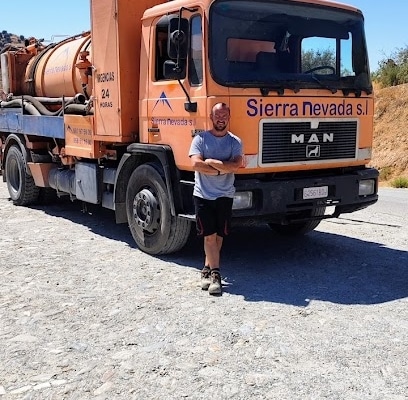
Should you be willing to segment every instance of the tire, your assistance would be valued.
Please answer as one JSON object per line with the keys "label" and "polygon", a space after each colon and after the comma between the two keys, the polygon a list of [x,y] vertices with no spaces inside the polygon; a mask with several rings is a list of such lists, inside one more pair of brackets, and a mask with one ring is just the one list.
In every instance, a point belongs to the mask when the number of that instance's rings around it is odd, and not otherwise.
{"label": "tire", "polygon": [[5,176],[10,197],[15,205],[22,206],[29,205],[37,202],[39,195],[39,188],[35,184],[33,177],[27,173],[26,164],[23,155],[18,146],[12,145],[8,151],[5,162]]}
{"label": "tire", "polygon": [[[276,233],[283,236],[297,236],[304,235],[312,231],[320,224],[321,220],[320,219],[316,220],[305,221],[286,225],[277,224],[273,223],[268,223],[268,227]],[[308,216],[323,216],[327,207],[318,207],[312,210],[308,214]]]}
{"label": "tire", "polygon": [[126,204],[128,224],[133,237],[139,249],[149,254],[155,255],[162,254],[169,254],[180,250],[186,243],[189,237],[191,229],[191,222],[171,215],[170,204],[165,184],[158,170],[151,164],[146,164],[140,166],[134,170],[129,180],[126,196]]}

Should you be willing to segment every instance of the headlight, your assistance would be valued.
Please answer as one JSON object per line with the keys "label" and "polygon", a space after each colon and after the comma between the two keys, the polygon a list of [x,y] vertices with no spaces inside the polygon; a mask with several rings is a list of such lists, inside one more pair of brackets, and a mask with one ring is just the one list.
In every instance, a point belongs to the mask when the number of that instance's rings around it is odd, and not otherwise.
{"label": "headlight", "polygon": [[367,179],[369,180],[363,180],[359,182],[359,196],[365,196],[374,194],[375,190],[375,180],[371,179]]}
{"label": "headlight", "polygon": [[243,209],[247,209],[252,207],[252,201],[253,193],[248,191],[249,192],[236,192],[234,196],[232,209],[236,210]]}

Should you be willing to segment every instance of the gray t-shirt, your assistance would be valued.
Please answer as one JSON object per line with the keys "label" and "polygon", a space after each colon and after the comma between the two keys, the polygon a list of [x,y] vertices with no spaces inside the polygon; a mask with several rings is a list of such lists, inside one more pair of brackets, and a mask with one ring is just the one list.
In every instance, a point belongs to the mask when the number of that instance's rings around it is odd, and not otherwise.
{"label": "gray t-shirt", "polygon": [[[190,147],[189,156],[200,154],[204,160],[210,158],[225,161],[229,161],[233,159],[237,156],[242,156],[242,146],[241,139],[229,132],[223,137],[216,137],[209,131],[204,131],[194,137]],[[234,173],[223,174],[214,176],[200,173],[195,170],[195,183],[193,195],[204,199],[211,200],[221,197],[228,197],[233,198],[235,191],[234,183],[235,179]]]}

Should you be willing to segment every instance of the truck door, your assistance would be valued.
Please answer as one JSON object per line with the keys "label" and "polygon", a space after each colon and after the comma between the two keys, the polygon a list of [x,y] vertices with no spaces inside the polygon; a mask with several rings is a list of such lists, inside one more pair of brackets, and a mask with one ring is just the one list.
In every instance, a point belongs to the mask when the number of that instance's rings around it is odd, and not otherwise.
{"label": "truck door", "polygon": [[[189,46],[187,58],[180,60],[180,65],[182,72],[180,81],[164,78],[164,64],[165,60],[178,61],[168,55],[169,21],[169,16],[164,16],[153,21],[150,31],[151,42],[149,86],[147,100],[147,127],[148,133],[147,142],[154,144],[168,144],[173,150],[176,163],[180,169],[191,169],[190,162],[188,155],[189,148],[193,135],[198,131],[205,129],[209,113],[207,109],[206,100],[204,65],[203,61],[204,55],[202,15],[198,12],[192,13],[185,11],[182,17],[187,19],[189,28],[188,37]],[[190,103],[196,103],[196,112],[186,110],[185,103],[189,103],[186,92],[190,98]]]}

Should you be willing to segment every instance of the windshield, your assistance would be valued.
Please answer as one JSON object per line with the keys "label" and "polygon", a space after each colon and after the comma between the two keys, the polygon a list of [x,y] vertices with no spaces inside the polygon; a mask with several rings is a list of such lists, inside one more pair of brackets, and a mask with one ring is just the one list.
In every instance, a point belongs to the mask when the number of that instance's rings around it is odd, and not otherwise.
{"label": "windshield", "polygon": [[215,81],[222,85],[234,87],[255,87],[281,90],[287,88],[297,91],[303,88],[326,88],[334,93],[338,90],[358,92],[362,90],[371,93],[371,85],[364,31],[364,20],[361,14],[338,8],[303,3],[285,2],[277,0],[252,1],[238,0],[218,0],[213,3],[210,12],[210,70]]}

